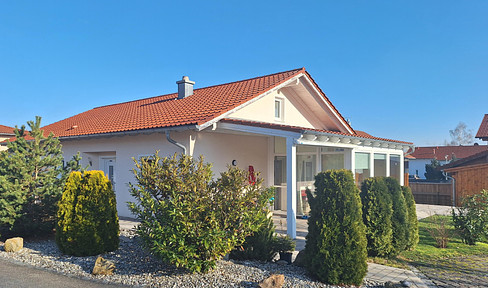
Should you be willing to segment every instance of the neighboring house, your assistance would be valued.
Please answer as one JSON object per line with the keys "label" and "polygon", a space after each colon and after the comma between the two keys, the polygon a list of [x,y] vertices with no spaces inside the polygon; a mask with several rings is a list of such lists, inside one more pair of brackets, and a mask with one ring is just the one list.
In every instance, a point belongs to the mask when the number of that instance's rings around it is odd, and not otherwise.
{"label": "neighboring house", "polygon": [[477,133],[475,137],[480,139],[483,141],[488,141],[488,114],[485,114]]}
{"label": "neighboring house", "polygon": [[464,146],[442,146],[420,147],[416,147],[414,152],[409,155],[408,162],[408,171],[409,175],[415,175],[421,179],[425,179],[425,165],[430,164],[433,159],[437,159],[441,165],[447,164],[453,160],[462,159],[480,152],[488,150],[488,146],[475,144],[476,145]]}
{"label": "neighboring house", "polygon": [[[0,125],[0,143],[1,143],[15,135],[13,131],[14,131],[14,128],[2,125]],[[2,145],[0,145],[0,151],[8,149],[7,148],[5,144],[4,144]]]}
{"label": "neighboring house", "polygon": [[441,167],[442,170],[455,179],[455,192],[456,206],[460,205],[463,197],[469,196],[479,192],[483,189],[488,190],[488,150],[476,154],[448,164]]}
{"label": "neighboring house", "polygon": [[276,187],[275,209],[287,210],[288,235],[296,237],[296,216],[307,213],[308,207],[305,189],[313,186],[315,174],[322,170],[346,168],[354,172],[357,183],[370,176],[392,176],[404,184],[403,153],[413,147],[412,143],[375,137],[353,129],[329,100],[306,70],[302,68],[255,78],[193,90],[194,83],[185,76],[178,84],[178,93],[159,96],[96,108],[44,127],[45,133],[53,132],[61,140],[65,159],[69,159],[80,150],[83,165],[89,165],[90,169],[102,169],[114,183],[117,199],[118,211],[121,216],[131,216],[125,202],[133,200],[128,192],[128,182],[135,182],[132,170],[134,166],[133,159],[153,154],[157,149],[164,156],[182,152],[192,156],[204,155],[206,161],[211,162],[216,175],[230,165],[259,172],[265,181],[265,185]]}

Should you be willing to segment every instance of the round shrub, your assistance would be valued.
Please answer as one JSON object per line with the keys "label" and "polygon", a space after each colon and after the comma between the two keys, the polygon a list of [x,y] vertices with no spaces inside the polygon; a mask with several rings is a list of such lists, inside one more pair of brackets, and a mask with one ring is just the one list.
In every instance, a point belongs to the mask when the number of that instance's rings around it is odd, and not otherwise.
{"label": "round shrub", "polygon": [[365,229],[361,216],[361,205],[358,189],[355,184],[351,170],[331,170],[326,172],[321,172],[315,176],[315,195],[307,191],[310,207],[309,232],[306,238],[305,256],[307,269],[321,281],[332,284],[349,284],[360,285],[367,271],[367,260]]}
{"label": "round shrub", "polygon": [[211,164],[204,163],[202,156],[198,159],[183,154],[162,158],[157,153],[139,161],[135,160],[136,167],[134,172],[137,183],[130,183],[130,192],[137,202],[128,202],[130,210],[141,221],[137,229],[143,245],[150,253],[168,263],[188,269],[192,272],[207,272],[216,266],[216,261],[244,242],[245,238],[260,228],[259,217],[268,207],[273,190],[262,187],[262,180],[258,176],[255,182],[249,183],[249,172],[233,167],[222,173],[218,179],[212,180]]}
{"label": "round shrub", "polygon": [[408,242],[408,233],[407,210],[407,206],[403,194],[402,189],[398,181],[395,178],[387,177],[384,180],[390,194],[392,198],[392,207],[393,211],[392,218],[392,228],[393,236],[392,243],[393,249],[389,256],[395,256],[406,249]]}
{"label": "round shrub", "polygon": [[58,215],[56,230],[56,242],[61,251],[65,254],[77,256],[86,256],[95,255],[116,250],[119,245],[119,224],[116,207],[116,198],[111,183],[102,171],[87,171],[83,172],[72,172],[68,178],[62,197],[59,203]]}
{"label": "round shrub", "polygon": [[387,256],[392,252],[392,239],[393,235],[392,226],[392,216],[393,212],[392,207],[392,200],[387,187],[383,178],[378,177],[364,180],[361,186],[362,215],[364,223],[366,227],[366,235],[368,244],[367,248],[369,256],[378,256],[382,257]]}
{"label": "round shrub", "polygon": [[408,234],[408,240],[406,248],[412,250],[415,248],[419,241],[419,232],[415,201],[412,193],[410,187],[402,186],[402,190],[405,200],[407,207],[407,212]]}

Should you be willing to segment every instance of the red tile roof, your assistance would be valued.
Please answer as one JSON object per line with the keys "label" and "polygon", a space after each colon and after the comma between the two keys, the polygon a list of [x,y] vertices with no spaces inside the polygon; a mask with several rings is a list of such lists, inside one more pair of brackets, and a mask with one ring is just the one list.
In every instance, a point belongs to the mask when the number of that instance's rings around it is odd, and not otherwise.
{"label": "red tile roof", "polygon": [[189,125],[202,125],[275,87],[300,74],[305,72],[305,68],[297,69],[230,83],[202,88],[194,90],[194,94],[183,99],[177,99],[177,93],[159,96],[122,103],[98,107],[63,120],[43,127],[45,133],[53,132],[57,137],[64,137],[118,132]]}
{"label": "red tile roof", "polygon": [[483,119],[481,123],[478,131],[476,135],[476,138],[482,139],[484,141],[488,141],[488,114],[485,114]]}
{"label": "red tile roof", "polygon": [[342,132],[326,130],[306,128],[304,127],[285,125],[270,123],[254,121],[250,121],[238,119],[233,119],[225,118],[220,121],[224,122],[251,126],[289,131],[294,132],[301,133],[305,131],[312,131],[333,134],[346,136],[350,136],[375,140],[391,142],[401,143],[410,145],[414,143],[383,138],[375,137],[365,132],[356,130],[356,134],[342,133]]}
{"label": "red tile roof", "polygon": [[2,125],[0,125],[0,134],[9,135],[14,135],[14,128]]}
{"label": "red tile roof", "polygon": [[416,147],[415,151],[410,155],[418,159],[430,159],[445,160],[445,156],[448,156],[447,160],[449,161],[452,160],[453,156],[458,159],[462,159],[480,152],[488,150],[488,145],[473,145],[471,146],[444,146],[422,147]]}
{"label": "red tile roof", "polygon": [[[268,75],[194,90],[194,94],[183,99],[177,99],[177,93],[164,95],[116,104],[98,107],[46,126],[42,128],[46,135],[51,132],[60,138],[65,137],[123,132],[190,125],[201,125],[220,117],[225,117],[225,113],[251,100],[301,74],[306,75],[320,94],[352,133],[342,133],[334,131],[315,131],[340,134],[372,139],[409,144],[413,143],[374,137],[364,132],[353,130],[304,68]],[[258,125],[268,125],[285,130],[289,129],[314,130],[306,128],[262,123]],[[248,125],[253,121],[247,121]]]}

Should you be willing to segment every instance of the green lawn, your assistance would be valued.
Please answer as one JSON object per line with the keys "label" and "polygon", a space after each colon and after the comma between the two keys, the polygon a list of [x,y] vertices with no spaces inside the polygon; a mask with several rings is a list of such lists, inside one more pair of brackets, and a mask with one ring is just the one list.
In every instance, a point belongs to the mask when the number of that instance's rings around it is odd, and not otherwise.
{"label": "green lawn", "polygon": [[[444,259],[473,255],[488,256],[488,244],[479,242],[473,246],[464,244],[461,239],[456,233],[453,226],[452,219],[450,216],[441,216],[437,215],[428,217],[419,221],[419,243],[414,251],[403,251],[396,259],[370,258],[369,261],[376,263],[399,268],[407,268],[408,264],[413,265],[420,264],[433,265],[438,261]],[[437,248],[435,239],[429,234],[429,229],[435,228],[438,222],[435,217],[439,217],[438,219],[444,219],[446,222],[446,227],[449,237],[447,248]]]}
{"label": "green lawn", "polygon": [[[419,243],[417,247],[414,251],[405,251],[398,256],[398,260],[409,262],[412,264],[419,263],[432,263],[438,260],[455,257],[474,255],[481,255],[488,256],[488,244],[479,242],[475,245],[465,245],[454,229],[451,216],[437,216],[428,217],[419,221]],[[436,248],[436,242],[430,234],[428,230],[436,227],[436,217],[446,220],[446,228],[449,234],[449,240],[447,248]]]}

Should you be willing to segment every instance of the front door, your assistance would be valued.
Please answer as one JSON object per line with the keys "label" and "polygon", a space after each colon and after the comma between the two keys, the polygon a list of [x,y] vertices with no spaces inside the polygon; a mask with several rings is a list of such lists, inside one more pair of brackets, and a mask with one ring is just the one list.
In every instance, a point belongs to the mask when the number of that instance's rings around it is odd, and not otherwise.
{"label": "front door", "polygon": [[103,164],[103,170],[105,174],[112,183],[113,188],[115,191],[115,184],[114,180],[115,178],[115,164],[116,160],[115,157],[112,157],[108,158],[102,158]]}

